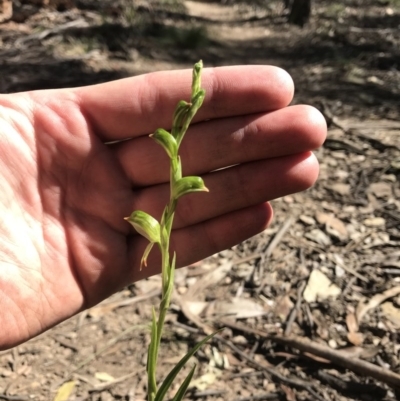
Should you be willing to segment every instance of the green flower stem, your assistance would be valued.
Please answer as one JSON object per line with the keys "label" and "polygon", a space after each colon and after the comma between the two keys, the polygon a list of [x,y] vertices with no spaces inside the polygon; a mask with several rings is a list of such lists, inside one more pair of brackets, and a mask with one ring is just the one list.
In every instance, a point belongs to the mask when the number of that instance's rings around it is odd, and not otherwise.
{"label": "green flower stem", "polygon": [[172,129],[170,134],[163,130],[159,130],[153,135],[155,140],[164,148],[170,159],[170,200],[163,213],[160,224],[160,240],[159,244],[162,257],[162,299],[160,304],[158,318],[153,315],[152,334],[147,367],[148,377],[148,401],[154,401],[157,393],[156,374],[156,368],[163,329],[166,315],[169,308],[173,288],[175,264],[176,258],[175,253],[171,263],[169,251],[171,234],[174,216],[178,200],[178,197],[186,193],[198,191],[207,191],[202,180],[197,177],[186,177],[182,180],[182,171],[180,158],[178,154],[179,147],[191,121],[204,100],[205,93],[201,86],[201,79],[202,63],[200,62],[195,65],[193,72],[191,104],[183,101],[179,102],[175,110]]}
{"label": "green flower stem", "polygon": [[[178,152],[182,140],[194,116],[203,103],[205,92],[201,87],[201,80],[202,62],[195,64],[193,71],[191,102],[180,101],[175,109],[172,126],[171,133],[161,128],[155,131],[151,136],[159,145],[163,147],[170,160],[170,196],[169,203],[165,208],[160,222],[150,215],[143,211],[135,211],[126,219],[136,230],[140,234],[150,241],[144,252],[141,262],[141,268],[147,264],[147,258],[153,246],[157,244],[161,251],[162,259],[162,297],[159,308],[158,317],[153,307],[152,314],[151,337],[148,351],[147,364],[148,386],[148,401],[163,401],[165,396],[173,381],[191,356],[207,341],[216,333],[208,336],[193,347],[177,364],[167,376],[158,389],[157,387],[156,372],[157,361],[165,319],[169,307],[174,284],[174,277],[176,258],[175,252],[171,261],[169,250],[170,246],[170,239],[176,207],[179,198],[189,193],[203,191],[208,192],[201,177],[192,176],[182,177],[181,161]],[[194,372],[194,367],[182,384],[172,401],[182,401]]]}

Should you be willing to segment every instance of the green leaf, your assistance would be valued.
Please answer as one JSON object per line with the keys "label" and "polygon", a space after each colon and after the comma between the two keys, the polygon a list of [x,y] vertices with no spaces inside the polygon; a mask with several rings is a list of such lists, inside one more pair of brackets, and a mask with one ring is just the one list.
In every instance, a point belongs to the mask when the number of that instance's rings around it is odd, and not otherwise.
{"label": "green leaf", "polygon": [[154,401],[163,401],[164,398],[168,390],[171,386],[173,381],[177,375],[189,359],[197,352],[199,348],[215,335],[223,329],[221,329],[211,334],[206,337],[192,348],[177,364],[170,372],[161,385],[158,390]]}
{"label": "green leaf", "polygon": [[177,157],[177,149],[178,149],[176,140],[175,139],[170,133],[165,130],[160,128],[161,129],[158,129],[152,134],[149,136],[152,138],[159,144],[162,146],[168,155],[170,159],[173,159]]}
{"label": "green leaf", "polygon": [[195,364],[184,381],[181,385],[177,392],[172,401],[181,401],[186,393],[187,389],[189,386],[195,371],[196,367],[196,365]]}
{"label": "green leaf", "polygon": [[194,192],[209,192],[209,190],[205,187],[204,182],[201,177],[193,176],[190,176],[181,178],[177,181],[172,189],[172,195],[175,200],[186,194]]}
{"label": "green leaf", "polygon": [[153,243],[160,243],[160,225],[157,220],[148,214],[142,211],[134,211],[129,217],[125,218],[135,229],[137,232]]}
{"label": "green leaf", "polygon": [[148,354],[147,364],[148,380],[148,390],[149,400],[154,400],[157,391],[156,376],[156,370],[158,350],[158,334],[156,313],[154,307],[152,309],[152,316],[151,337],[151,341],[149,345]]}
{"label": "green leaf", "polygon": [[171,297],[174,287],[175,266],[176,262],[176,254],[174,251],[174,253],[171,265],[169,266],[168,277],[165,290],[163,296],[164,294],[162,301],[161,299],[160,307],[161,309],[164,305],[164,300],[166,301],[166,305],[169,305]]}

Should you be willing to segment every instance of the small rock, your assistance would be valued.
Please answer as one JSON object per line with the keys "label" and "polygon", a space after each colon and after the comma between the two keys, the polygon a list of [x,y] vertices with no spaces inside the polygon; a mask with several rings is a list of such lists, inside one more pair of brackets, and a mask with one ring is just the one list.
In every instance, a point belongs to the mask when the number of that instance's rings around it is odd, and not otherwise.
{"label": "small rock", "polygon": [[385,174],[387,175],[382,175],[381,178],[382,180],[390,182],[395,183],[397,180],[396,176],[393,174]]}
{"label": "small rock", "polygon": [[389,7],[387,8],[386,8],[385,12],[387,13],[385,14],[391,16],[394,15],[394,11],[393,8]]}
{"label": "small rock", "polygon": [[304,224],[310,226],[315,225],[316,223],[315,219],[313,217],[305,215],[301,215],[299,218],[300,221]]}
{"label": "small rock", "polygon": [[374,218],[369,218],[364,220],[363,223],[365,226],[370,227],[379,227],[384,226],[386,222],[384,218],[378,217],[372,217]]}
{"label": "small rock", "polygon": [[235,344],[243,345],[247,345],[248,344],[248,340],[242,335],[238,335],[232,338],[232,342]]}
{"label": "small rock", "polygon": [[378,182],[376,183],[372,183],[369,187],[368,191],[370,192],[378,198],[388,198],[392,197],[392,187],[390,183],[386,182]]}
{"label": "small rock", "polygon": [[325,299],[331,296],[334,297],[338,296],[341,292],[341,289],[330,281],[328,277],[325,274],[318,270],[313,270],[310,275],[309,279],[303,294],[305,301],[309,303],[317,301],[319,299]]}
{"label": "small rock", "polygon": [[336,170],[334,174],[334,177],[340,179],[340,180],[344,180],[348,178],[349,174],[347,171],[341,170]]}
{"label": "small rock", "polygon": [[340,278],[344,276],[345,274],[345,270],[339,266],[337,265],[335,265],[335,273],[336,277]]}
{"label": "small rock", "polygon": [[331,245],[331,241],[330,239],[325,233],[318,229],[313,229],[313,230],[305,234],[305,237],[310,240],[319,244],[323,246],[327,246]]}
{"label": "small rock", "polygon": [[177,292],[181,295],[185,294],[187,291],[187,287],[183,286],[179,286],[178,288],[177,286]]}
{"label": "small rock", "polygon": [[337,183],[328,187],[328,188],[337,193],[343,196],[348,195],[350,194],[351,186],[348,184],[341,183]]}

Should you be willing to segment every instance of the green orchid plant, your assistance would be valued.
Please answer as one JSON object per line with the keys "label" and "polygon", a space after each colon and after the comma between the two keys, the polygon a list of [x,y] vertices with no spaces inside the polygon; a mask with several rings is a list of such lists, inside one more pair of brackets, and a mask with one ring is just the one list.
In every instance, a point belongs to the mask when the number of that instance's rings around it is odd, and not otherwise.
{"label": "green orchid plant", "polygon": [[[157,129],[151,136],[166,152],[170,161],[170,199],[163,212],[160,222],[148,214],[142,211],[134,211],[126,220],[134,227],[137,232],[146,238],[149,242],[144,252],[140,268],[147,265],[147,258],[154,245],[158,246],[161,252],[162,260],[162,296],[158,312],[158,317],[154,307],[152,311],[151,340],[148,351],[147,364],[148,388],[148,401],[162,401],[166,395],[174,380],[186,363],[194,353],[216,333],[207,336],[185,355],[171,371],[158,388],[156,377],[156,368],[165,318],[169,307],[174,283],[174,275],[176,259],[175,251],[171,260],[169,252],[170,237],[178,199],[184,195],[195,192],[208,192],[202,179],[196,176],[182,177],[182,166],[178,151],[184,136],[193,118],[201,106],[205,97],[205,91],[201,87],[202,61],[194,65],[193,72],[191,98],[190,102],[180,101],[177,105],[174,113],[171,133],[163,129]],[[188,388],[196,368],[195,364],[172,399],[174,401],[182,400]]]}

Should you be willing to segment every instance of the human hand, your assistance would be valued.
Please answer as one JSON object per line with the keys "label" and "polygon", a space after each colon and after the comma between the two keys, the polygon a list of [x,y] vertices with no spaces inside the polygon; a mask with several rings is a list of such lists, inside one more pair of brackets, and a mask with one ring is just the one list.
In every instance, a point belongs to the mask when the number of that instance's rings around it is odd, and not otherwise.
{"label": "human hand", "polygon": [[[191,70],[155,73],[84,88],[42,91],[0,96],[0,305],[0,349],[6,349],[27,340],[84,309],[93,306],[127,284],[160,272],[159,253],[152,251],[146,268],[138,269],[146,243],[123,218],[135,210],[144,210],[158,219],[168,198],[168,160],[162,148],[147,136],[158,127],[169,128],[176,102],[188,98],[190,93]],[[263,66],[205,68],[202,81],[207,96],[181,146],[183,175],[202,175],[210,193],[190,195],[180,199],[170,244],[177,253],[177,266],[184,266],[238,243],[264,230],[273,218],[269,200],[309,188],[318,176],[318,164],[311,151],[323,144],[327,126],[321,114],[310,106],[287,106],[292,99],[293,85],[288,74],[278,68]]]}

